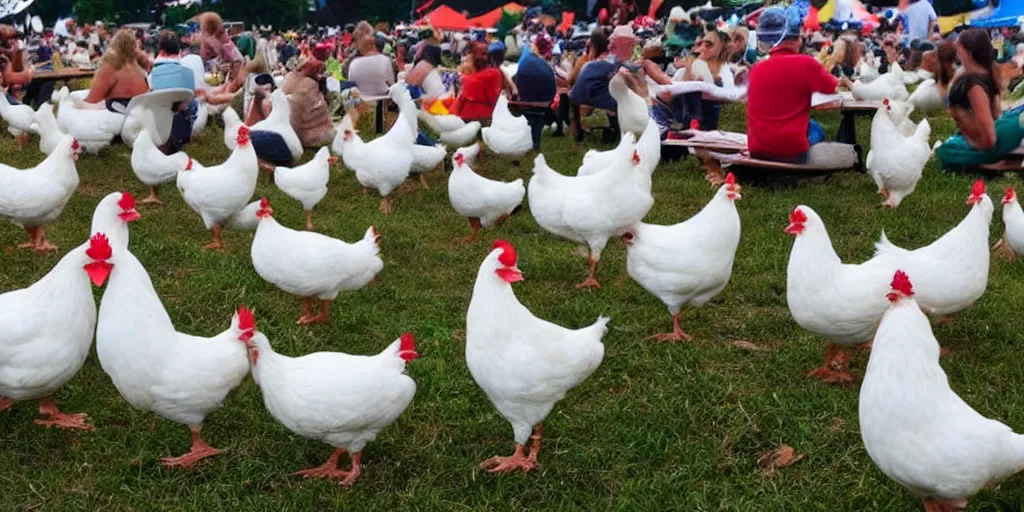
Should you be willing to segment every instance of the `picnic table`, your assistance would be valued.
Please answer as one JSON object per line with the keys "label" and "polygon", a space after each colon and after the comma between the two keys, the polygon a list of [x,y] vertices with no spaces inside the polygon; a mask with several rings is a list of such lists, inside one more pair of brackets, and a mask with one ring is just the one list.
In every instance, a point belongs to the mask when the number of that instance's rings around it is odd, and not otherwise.
{"label": "picnic table", "polygon": [[835,138],[839,142],[856,145],[857,141],[856,130],[856,116],[861,115],[873,115],[882,105],[882,101],[872,100],[862,100],[853,98],[850,94],[833,95],[829,100],[812,106],[812,110],[816,111],[833,110],[839,109],[842,114],[842,119]]}
{"label": "picnic table", "polygon": [[95,73],[94,69],[87,70],[71,67],[56,71],[37,71],[33,73],[32,80],[48,81],[67,80],[83,78],[89,78],[93,77]]}

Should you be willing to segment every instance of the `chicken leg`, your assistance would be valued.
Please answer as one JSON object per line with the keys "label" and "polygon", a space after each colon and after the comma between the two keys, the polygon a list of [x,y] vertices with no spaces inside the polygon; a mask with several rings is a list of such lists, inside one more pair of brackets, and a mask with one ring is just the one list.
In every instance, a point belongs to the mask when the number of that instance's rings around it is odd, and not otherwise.
{"label": "chicken leg", "polygon": [[481,469],[491,473],[508,472],[519,470],[525,472],[529,472],[537,467],[537,462],[525,454],[525,446],[517,443],[514,454],[509,457],[494,456],[480,464]]}
{"label": "chicken leg", "polygon": [[15,404],[15,401],[7,398],[0,398],[0,412],[2,412],[7,409],[11,407]]}
{"label": "chicken leg", "polygon": [[344,486],[349,486],[353,484],[361,474],[361,452],[356,452],[351,455],[352,467],[348,472],[337,468],[340,457],[346,451],[342,448],[337,448],[323,465],[293,473],[294,476],[301,476],[305,478],[322,478],[336,480],[341,480],[340,484]]}
{"label": "chicken leg", "polygon": [[65,429],[95,431],[94,426],[89,423],[88,415],[84,413],[70,414],[61,412],[51,398],[44,398],[40,400],[39,409],[40,414],[47,416],[49,419],[38,419],[34,421],[35,424],[47,427],[54,426]]}
{"label": "chicken leg", "polygon": [[965,510],[967,505],[966,500],[962,500],[951,502],[930,498],[922,501],[926,512],[959,512]]}
{"label": "chicken leg", "polygon": [[35,228],[36,232],[35,239],[35,245],[34,250],[37,252],[53,252],[58,250],[58,247],[50,243],[46,237],[45,231],[44,227],[40,226]]}
{"label": "chicken leg", "polygon": [[314,228],[312,220],[312,212],[311,210],[307,210],[305,211],[306,217],[306,229],[309,231],[314,231]]}
{"label": "chicken leg", "polygon": [[669,333],[659,334],[653,336],[654,340],[662,342],[667,341],[679,341],[683,340],[692,342],[694,338],[681,330],[680,319],[680,313],[676,312],[673,316],[673,331]]}
{"label": "chicken leg", "polygon": [[390,197],[386,196],[381,199],[379,209],[383,214],[388,215],[392,214],[393,212],[391,201]]}
{"label": "chicken leg", "polygon": [[468,221],[471,227],[472,231],[470,235],[464,238],[459,239],[455,242],[458,244],[469,244],[474,242],[481,228],[481,223],[479,218],[468,218]]}
{"label": "chicken leg", "polygon": [[36,245],[36,240],[38,227],[25,227],[23,228],[29,237],[28,241],[17,246],[17,248],[22,249],[34,249]]}
{"label": "chicken leg", "polygon": [[212,230],[213,236],[213,240],[208,244],[204,246],[204,249],[211,250],[224,250],[225,246],[221,238],[221,234],[222,226],[219,224],[214,224]]}
{"label": "chicken leg", "polygon": [[148,204],[163,204],[161,200],[157,197],[157,186],[149,186],[149,195],[145,198],[141,200],[141,203]]}
{"label": "chicken leg", "polygon": [[596,278],[596,270],[598,262],[599,261],[588,255],[588,261],[590,265],[590,268],[588,276],[583,282],[577,285],[577,289],[583,289],[600,288],[600,284]]}
{"label": "chicken leg", "polygon": [[328,313],[330,300],[321,300],[319,312],[316,316],[312,316],[312,298],[306,298],[304,301],[304,309],[305,313],[297,322],[298,325],[307,325],[317,323],[326,323],[328,319]]}
{"label": "chicken leg", "polygon": [[24,147],[29,141],[29,133],[25,132],[15,138],[15,145],[19,150],[24,149]]}
{"label": "chicken leg", "polygon": [[1013,262],[1015,259],[1015,252],[1013,248],[1006,242],[1006,233],[1004,229],[1003,237],[994,245],[993,244],[992,250],[999,250],[1002,256],[1010,262]]}
{"label": "chicken leg", "polygon": [[830,343],[826,351],[825,362],[823,366],[808,373],[807,376],[812,377],[819,377],[824,383],[830,383],[853,382],[853,376],[848,373],[848,363],[849,357],[848,350],[833,343]]}
{"label": "chicken leg", "polygon": [[192,466],[203,459],[222,453],[222,450],[214,448],[206,443],[201,437],[201,425],[197,427],[190,427],[192,441],[192,445],[189,452],[178,457],[161,458],[161,464],[167,467],[179,467],[183,468]]}
{"label": "chicken leg", "polygon": [[429,190],[430,188],[425,177],[425,173],[420,173],[419,176],[419,181],[421,188],[425,190]]}

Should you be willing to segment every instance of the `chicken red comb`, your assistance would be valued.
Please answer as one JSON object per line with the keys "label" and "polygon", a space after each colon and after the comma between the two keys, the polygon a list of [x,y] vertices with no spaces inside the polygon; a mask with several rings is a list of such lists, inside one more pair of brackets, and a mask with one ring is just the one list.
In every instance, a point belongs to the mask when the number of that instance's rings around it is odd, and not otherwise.
{"label": "chicken red comb", "polygon": [[74,150],[76,150],[80,149],[80,145],[77,139],[73,138],[72,141],[71,148]]}
{"label": "chicken red comb", "polygon": [[736,181],[734,173],[730,172],[726,175],[724,182],[725,184],[730,185],[735,185]]}
{"label": "chicken red comb", "polygon": [[241,306],[237,312],[239,320],[238,329],[242,331],[255,330],[255,320],[252,312],[247,306]]}
{"label": "chicken red comb", "polygon": [[973,183],[971,194],[973,196],[980,196],[985,194],[986,189],[984,180],[980,179]]}
{"label": "chicken red comb", "polygon": [[136,208],[136,203],[133,196],[128,192],[122,192],[122,197],[117,203],[119,207],[123,210],[130,210]]}
{"label": "chicken red comb", "polygon": [[250,138],[249,134],[249,130],[244,124],[238,128],[237,140],[237,144],[243,146],[249,142]]}
{"label": "chicken red comb", "polygon": [[800,224],[805,223],[808,219],[805,213],[798,207],[791,212],[790,217],[790,223],[798,223]]}
{"label": "chicken red comb", "polygon": [[465,160],[465,156],[460,152],[454,156],[454,159],[457,165],[463,165]]}
{"label": "chicken red comb", "polygon": [[261,198],[260,203],[260,208],[263,209],[268,208],[270,205],[269,199],[265,196]]}
{"label": "chicken red comb", "polygon": [[1016,195],[1015,190],[1013,186],[1009,186],[1006,190],[1003,200],[1003,202],[1008,202],[1014,199]]}
{"label": "chicken red comb", "polygon": [[902,270],[897,270],[894,275],[893,279],[891,283],[891,288],[895,291],[900,293],[906,297],[910,297],[914,295],[913,287],[910,279],[906,272]]}
{"label": "chicken red comb", "polygon": [[508,267],[512,267],[516,265],[517,259],[517,255],[513,246],[508,242],[502,239],[498,239],[493,244],[492,249],[502,249],[502,253],[499,257],[499,262]]}
{"label": "chicken red comb", "polygon": [[190,156],[187,161],[187,164],[184,170],[187,171],[188,171],[192,170],[193,166],[193,161]]}
{"label": "chicken red comb", "polygon": [[891,103],[890,102],[888,98],[884,98],[882,102],[883,105],[887,106]]}
{"label": "chicken red comb", "polygon": [[94,260],[103,261],[109,259],[112,255],[112,249],[106,235],[102,233],[96,233],[90,240],[90,246],[86,251],[86,255]]}
{"label": "chicken red comb", "polygon": [[410,332],[406,332],[400,337],[399,357],[408,363],[419,356],[415,349],[415,340],[414,335]]}

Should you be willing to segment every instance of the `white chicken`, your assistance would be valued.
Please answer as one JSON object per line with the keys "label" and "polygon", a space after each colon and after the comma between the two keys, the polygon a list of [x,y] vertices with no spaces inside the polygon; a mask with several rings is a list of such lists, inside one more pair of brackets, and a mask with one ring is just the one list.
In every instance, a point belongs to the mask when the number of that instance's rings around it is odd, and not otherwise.
{"label": "white chicken", "polygon": [[924,314],[915,299],[913,285],[905,272],[896,271],[888,297],[891,303],[878,328],[859,397],[859,426],[866,451],[882,472],[915,494],[929,512],[948,512],[965,509],[969,498],[986,486],[996,483],[1024,469],[1024,436],[1015,433],[1005,424],[982,416],[952,390],[948,378],[939,363],[939,345]]}
{"label": "white chicken", "polygon": [[868,83],[859,80],[853,83],[851,91],[856,99],[865,100],[873,100],[880,101],[887,98],[905,102],[909,97],[909,93],[903,81],[903,72],[899,65],[894,63],[890,67],[889,72]]}
{"label": "white chicken", "polygon": [[533,177],[528,184],[528,193],[530,209],[537,223],[545,230],[572,241],[588,244],[590,269],[587,279],[579,284],[577,288],[601,288],[596,276],[597,266],[602,252],[609,238],[622,235],[633,225],[643,219],[655,202],[651,193],[651,176],[641,167],[642,159],[635,150],[631,158],[618,163],[607,170],[593,176],[571,177],[563,175],[548,167],[543,155],[536,156]]}
{"label": "white chicken", "polygon": [[196,118],[193,122],[191,131],[191,135],[194,139],[203,131],[207,125],[210,117],[209,105],[204,102],[200,102],[198,106]]}
{"label": "white chicken", "polygon": [[482,128],[481,133],[482,140],[489,150],[496,154],[517,157],[523,156],[533,148],[531,129],[527,119],[523,116],[513,116],[509,110],[507,96],[503,91],[498,99],[493,112],[491,126]]}
{"label": "white chicken", "polygon": [[364,189],[375,188],[381,197],[380,211],[385,214],[393,213],[390,195],[409,175],[413,161],[411,147],[415,142],[417,133],[410,129],[410,123],[402,117],[409,113],[400,113],[399,118],[387,133],[369,142],[364,142],[355,130],[350,117],[344,116],[332,145],[333,153],[341,156],[345,166],[355,172],[357,179]]}
{"label": "white chicken", "polygon": [[794,320],[802,327],[829,340],[824,366],[810,372],[808,376],[820,377],[824,382],[853,382],[853,377],[847,371],[849,354],[847,347],[871,341],[888,304],[885,298],[887,280],[895,268],[888,262],[875,258],[860,264],[844,264],[836,253],[824,224],[816,212],[808,206],[800,205],[791,212],[785,232],[795,237],[787,268],[787,303]]}
{"label": "white chicken", "polygon": [[636,139],[632,132],[623,132],[619,143],[616,147],[606,151],[602,151],[591,149],[584,154],[583,160],[581,165],[577,170],[576,176],[589,176],[597,174],[607,169],[616,163],[630,157],[636,148]]}
{"label": "white chicken", "polygon": [[293,199],[301,203],[306,215],[306,226],[307,230],[313,230],[312,215],[312,210],[327,194],[327,186],[330,176],[330,166],[337,162],[338,158],[330,155],[330,150],[326,146],[319,149],[310,161],[292,168],[277,166],[274,171],[274,183],[280,190]]}
{"label": "white chicken", "polygon": [[30,134],[38,133],[38,128],[35,113],[30,106],[21,104],[11,104],[5,92],[0,90],[0,116],[7,124],[7,129],[9,133],[15,137],[16,146],[20,149],[28,142]]}
{"label": "white chicken", "polygon": [[873,66],[865,60],[862,60],[861,64],[857,68],[858,76],[858,80],[866,84],[874,81],[880,76],[877,68]]}
{"label": "white chicken", "polygon": [[728,173],[725,181],[708,204],[697,214],[683,222],[669,226],[656,225],[639,222],[621,237],[627,248],[627,271],[643,288],[657,297],[666,305],[673,320],[673,332],[654,336],[659,341],[692,341],[692,337],[683,331],[680,324],[680,310],[683,305],[702,306],[721,292],[729,281],[741,232],[740,218],[734,202],[741,198],[740,187],[735,181],[734,173]]}
{"label": "white chicken", "polygon": [[[413,334],[405,333],[376,356],[351,355],[339,352],[319,352],[297,357],[290,357],[274,351],[265,335],[257,331],[250,342],[250,356],[253,377],[262,392],[265,406],[274,418],[297,435],[329,444],[336,449],[324,465],[294,473],[307,478],[325,478],[339,481],[340,485],[352,485],[362,473],[361,454],[364,447],[375,439],[380,430],[395,422],[411,402],[416,390],[416,382],[405,373],[407,363],[418,357]],[[351,467],[347,472],[338,468],[339,457],[346,452],[350,453]]]}
{"label": "white chicken", "polygon": [[467,123],[457,116],[448,114],[444,115],[435,115],[424,109],[418,111],[417,117],[439,136],[438,139],[441,143],[451,147],[461,147],[470,145],[476,138],[481,130],[481,124],[478,120]]}
{"label": "white chicken", "polygon": [[[329,303],[334,300],[341,291],[352,291],[360,289],[370,283],[383,268],[383,261],[379,256],[378,237],[373,226],[367,229],[362,240],[352,244],[320,234],[306,231],[296,231],[280,225],[273,217],[273,211],[267,198],[262,198],[256,216],[260,219],[251,248],[251,259],[258,275],[284,291],[303,298],[305,312],[296,323],[301,324],[319,323],[328,321]],[[315,317],[312,312],[312,298],[320,299],[319,312]]]}
{"label": "white chicken", "polygon": [[111,249],[102,235],[97,235],[89,241],[70,251],[44,276],[29,287],[0,294],[0,328],[5,334],[0,340],[0,412],[20,401],[40,399],[39,410],[47,419],[36,420],[36,424],[71,429],[94,430],[86,414],[70,414],[61,412],[50,396],[78,373],[89,353],[96,323],[96,307],[90,283],[90,278],[100,287]]}
{"label": "white chicken", "polygon": [[[440,166],[447,154],[447,147],[443,144],[439,143],[432,146],[414,144],[410,146],[413,160],[410,169],[410,174],[417,174],[422,188],[429,189],[424,173],[432,171]],[[409,123],[412,133],[418,133],[417,108],[403,82],[391,86],[389,92],[398,104],[402,119]],[[397,87],[399,90],[391,91]]]}
{"label": "white chicken", "polygon": [[91,233],[103,233],[111,246],[120,249],[127,248],[129,240],[129,223],[138,220],[141,216],[136,208],[136,202],[133,196],[127,192],[113,192],[101,199],[94,211],[91,221]]}
{"label": "white chicken", "polygon": [[983,295],[987,287],[990,262],[989,229],[994,209],[993,203],[985,192],[984,180],[977,180],[966,203],[972,208],[959,224],[930,245],[914,250],[906,250],[891,243],[883,232],[880,240],[876,245],[876,259],[883,259],[893,262],[894,268],[900,268],[912,275],[917,285],[917,302],[925,313],[939,318],[940,323],[952,322],[951,316],[968,308]]}
{"label": "white chicken", "polygon": [[945,108],[945,103],[939,91],[935,79],[926,79],[921,83],[909,97],[908,100],[917,110],[924,112],[936,112]]}
{"label": "white chicken", "polygon": [[885,100],[883,106],[876,111],[871,126],[871,136],[872,146],[866,160],[866,169],[878,187],[878,193],[884,196],[883,207],[897,208],[902,200],[913,192],[932,153],[929,141],[931,129],[927,119],[921,121],[912,136],[904,137],[891,117],[892,102]]}
{"label": "white chicken", "polygon": [[66,87],[54,94],[59,99],[57,117],[58,125],[61,131],[74,137],[78,140],[87,153],[96,154],[102,149],[110,145],[114,138],[120,134],[126,118],[124,114],[111,111],[107,109],[92,109],[79,107],[76,103],[84,100],[88,94],[87,90],[68,92]]}
{"label": "white chicken", "polygon": [[47,155],[51,154],[65,134],[59,129],[56,118],[53,112],[53,105],[47,102],[43,102],[35,112],[35,121],[38,128],[40,139],[40,151]]}
{"label": "white chicken", "polygon": [[638,138],[646,129],[650,120],[649,110],[647,101],[630,89],[624,77],[629,71],[621,69],[611,79],[609,83],[609,92],[616,101],[617,105],[616,115],[622,132],[633,132]]}
{"label": "white chicken", "polygon": [[277,89],[270,95],[272,110],[267,117],[249,127],[250,132],[266,131],[280,135],[290,151],[293,162],[298,160],[303,152],[302,143],[291,124],[291,107],[286,94],[281,89]]}
{"label": "white chicken", "polygon": [[230,150],[234,150],[237,145],[238,128],[243,125],[242,121],[233,107],[227,106],[222,115],[222,119],[224,124],[223,140],[226,147]]}
{"label": "white chicken", "polygon": [[191,158],[183,152],[167,155],[159,149],[153,139],[153,135],[156,131],[153,115],[148,109],[144,109],[142,114],[145,119],[144,128],[136,139],[132,149],[131,158],[132,169],[137,178],[149,188],[149,195],[140,201],[145,204],[163,204],[156,193],[159,186],[176,180],[179,172],[192,170],[193,163]]}
{"label": "white chicken", "polygon": [[247,344],[255,328],[251,314],[244,308],[234,315],[229,329],[211,338],[199,337],[177,332],[170,318],[154,289],[148,272],[127,248],[115,247],[103,268],[109,279],[100,304],[96,333],[96,350],[101,367],[127,402],[136,409],[149,410],[169,420],[187,425],[191,432],[192,443],[190,451],[182,456],[160,459],[163,465],[171,467],[189,467],[203,459],[222,452],[203,441],[201,430],[206,416],[218,408],[231,390],[238,386],[249,372]]}
{"label": "white chicken", "polygon": [[[516,452],[510,457],[494,457],[483,462],[480,466],[488,472],[529,471],[536,468],[542,440],[542,423],[558,401],[592,374],[601,363],[604,353],[603,337],[610,319],[602,316],[592,325],[578,330],[570,330],[536,317],[518,301],[510,284],[524,279],[517,265],[517,254],[512,245],[503,240],[498,240],[479,268],[466,318],[466,361],[472,376],[501,414],[513,427]],[[528,456],[525,446],[532,434],[533,441]]]}
{"label": "white chicken", "polygon": [[521,204],[526,193],[526,189],[521,178],[510,182],[503,182],[489,179],[479,175],[470,167],[480,150],[479,143],[468,147],[460,148],[453,157],[453,171],[449,178],[448,186],[449,200],[456,212],[468,219],[472,232],[464,242],[474,242],[481,227],[488,228],[494,225],[500,226]]}
{"label": "white chicken", "polygon": [[237,134],[236,147],[226,161],[218,166],[204,167],[193,162],[192,169],[179,172],[177,176],[177,187],[187,204],[200,215],[207,229],[213,229],[213,241],[203,248],[219,250],[225,247],[221,238],[221,229],[224,224],[247,205],[255,190],[259,172],[259,166],[255,151],[249,139],[249,129],[243,125],[239,127]]}
{"label": "white chicken", "polygon": [[30,248],[38,252],[55,251],[57,247],[49,243],[45,234],[45,226],[56,220],[79,185],[79,177],[75,163],[81,151],[81,147],[75,138],[65,136],[57,148],[42,162],[31,169],[21,170],[0,164],[0,217],[6,217],[23,228],[29,236],[29,241],[18,248]]}
{"label": "white chicken", "polygon": [[1015,192],[1014,187],[1008,187],[1002,201],[1003,206],[1002,211],[1002,215],[1004,226],[1004,233],[1002,239],[996,244],[995,248],[1000,248],[1009,261],[1013,261],[1018,253],[1024,251],[1024,213]]}

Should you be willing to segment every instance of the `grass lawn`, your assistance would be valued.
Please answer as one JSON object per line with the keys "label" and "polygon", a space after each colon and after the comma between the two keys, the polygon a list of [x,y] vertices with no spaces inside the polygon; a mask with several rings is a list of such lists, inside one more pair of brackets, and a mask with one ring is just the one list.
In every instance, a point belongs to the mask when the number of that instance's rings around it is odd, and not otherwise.
{"label": "grass lawn", "polygon": [[[228,327],[233,310],[242,303],[255,308],[258,326],[282,354],[299,355],[328,349],[361,354],[377,353],[404,331],[415,332],[420,356],[408,368],[419,389],[406,413],[364,450],[364,475],[353,489],[288,475],[325,461],[332,448],[294,436],[268,415],[257,387],[248,378],[206,422],[205,439],[228,452],[186,471],[162,468],[157,459],[186,452],[190,443],[187,428],[131,408],[118,394],[94,357],[55,398],[65,412],[89,412],[97,432],[71,433],[34,426],[36,403],[21,403],[0,415],[0,510],[667,510],[804,511],[919,510],[919,501],[876,469],[863,448],[858,430],[857,386],[824,385],[804,376],[824,359],[824,340],[801,329],[791,318],[785,300],[786,268],[792,240],[782,232],[794,205],[809,204],[824,218],[839,255],[846,261],[867,260],[883,227],[894,243],[913,248],[929,243],[961,221],[973,177],[942,173],[933,160],[915,192],[896,210],[882,210],[871,178],[853,172],[776,188],[746,186],[738,206],[744,227],[732,279],[725,291],[701,310],[684,310],[683,327],[697,342],[662,345],[646,338],[672,328],[665,306],[626,276],[623,244],[611,241],[598,270],[603,289],[590,292],[574,288],[586,276],[586,263],[572,244],[540,230],[527,209],[471,246],[453,245],[470,227],[449,205],[444,181],[435,173],[428,191],[411,184],[396,195],[394,216],[379,214],[377,195],[362,196],[353,174],[338,167],[332,175],[328,197],[313,211],[318,231],[353,242],[374,224],[380,234],[385,267],[374,285],[338,296],[329,325],[297,327],[301,302],[258,278],[250,262],[251,233],[226,232],[227,253],[202,251],[210,235],[171,184],[161,190],[165,206],[139,208],[144,217],[131,225],[131,249],[148,271],[178,331],[210,337]],[[526,280],[514,286],[519,299],[539,316],[571,328],[589,325],[600,315],[611,315],[604,362],[594,375],[556,407],[545,424],[546,439],[539,470],[525,475],[490,476],[477,468],[482,459],[513,451],[512,430],[473,381],[464,362],[465,315],[478,266],[498,236],[515,244]],[[1020,362],[1024,266],[994,259],[987,293],[951,326],[935,328],[939,341],[953,350],[942,362],[956,391],[982,413],[1024,431],[1024,366]],[[119,145],[78,161],[81,185],[60,219],[46,231],[61,253],[41,256],[13,249],[26,235],[13,225],[0,226],[0,291],[25,287],[49,271],[65,250],[86,241],[93,207],[108,192],[127,189],[140,199],[146,192],[131,171],[129,149]],[[653,177],[656,203],[645,221],[664,224],[678,223],[697,212],[713,195],[694,159],[662,163]],[[1020,510],[1024,504],[1024,480],[1019,475],[973,499],[970,510]],[[545,135],[544,153],[553,169],[572,174],[595,139],[583,145]],[[202,164],[216,164],[227,156],[219,125],[212,124],[187,150]],[[270,196],[279,222],[298,229],[305,224],[301,207],[261,178],[256,194]],[[785,444],[806,457],[770,476],[759,471],[758,457]],[[518,166],[491,156],[477,171],[504,180],[531,176],[532,157]],[[6,133],[0,139],[0,162],[24,168],[42,160],[36,145],[19,153]],[[743,130],[743,107],[730,105],[723,113],[723,129]],[[1019,180],[1009,176],[990,183],[989,193],[997,203],[1005,187]],[[945,116],[933,120],[933,140],[953,132]],[[840,117],[834,113],[815,115],[833,135]],[[850,367],[860,380],[868,355],[857,352]],[[756,352],[732,345],[743,339],[768,349]],[[990,236],[994,243],[1002,230],[998,207]],[[859,120],[860,141],[867,143],[870,119]],[[363,136],[373,132],[367,117]]]}

